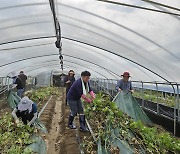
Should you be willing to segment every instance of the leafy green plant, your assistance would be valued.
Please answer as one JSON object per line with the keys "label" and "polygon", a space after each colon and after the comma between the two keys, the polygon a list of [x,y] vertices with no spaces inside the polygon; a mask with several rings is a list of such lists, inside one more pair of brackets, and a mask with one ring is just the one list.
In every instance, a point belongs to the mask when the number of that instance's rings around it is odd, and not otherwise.
{"label": "leafy green plant", "polygon": [[37,102],[43,101],[47,101],[48,97],[51,95],[59,95],[59,91],[58,88],[54,87],[46,87],[44,88],[40,88],[36,90],[28,92],[27,95],[32,101]]}
{"label": "leafy green plant", "polygon": [[[180,140],[173,137],[167,132],[164,130],[154,126],[146,126],[139,121],[135,122],[129,117],[120,110],[118,108],[115,103],[110,101],[109,97],[101,93],[96,95],[96,99],[94,100],[92,104],[85,104],[85,112],[86,116],[90,123],[93,129],[96,139],[95,143],[90,136],[84,139],[84,147],[87,153],[97,153],[97,147],[96,142],[101,141],[102,146],[104,146],[107,152],[112,153],[118,153],[118,147],[114,147],[112,142],[112,138],[118,140],[124,140],[134,149],[134,153],[138,153],[140,145],[147,153],[156,154],[164,154],[169,152],[176,153],[180,152]],[[114,129],[118,130],[119,133],[118,137],[114,134]],[[131,136],[130,130],[133,134]],[[109,140],[111,137],[111,141]]]}
{"label": "leafy green plant", "polygon": [[[158,103],[164,104],[171,107],[174,107],[175,103],[175,101],[174,97],[169,95],[168,93],[166,96],[166,98],[163,97],[161,92],[153,92],[149,90],[145,90],[143,94],[142,93],[141,91],[135,90],[135,92],[133,94],[135,97],[149,101],[151,101],[155,103],[157,103],[158,100]],[[158,99],[157,97],[158,95]]]}
{"label": "leafy green plant", "polygon": [[34,132],[34,128],[32,128],[27,125],[25,125],[21,122],[17,124],[14,123],[11,114],[5,113],[5,115],[4,116],[0,118],[0,153],[5,154],[5,153],[12,154],[21,154],[21,153],[25,154],[29,154],[33,153],[31,149],[25,147],[28,145],[34,142],[31,138]]}
{"label": "leafy green plant", "polygon": [[162,129],[159,130],[155,127],[151,127],[151,128],[146,126],[140,121],[136,122],[132,122],[130,125],[131,130],[132,130],[137,134],[141,136],[145,145],[146,145],[147,149],[148,152],[161,153],[168,153],[166,152],[170,151],[175,153],[179,151],[180,153],[180,140],[171,136],[169,133]]}

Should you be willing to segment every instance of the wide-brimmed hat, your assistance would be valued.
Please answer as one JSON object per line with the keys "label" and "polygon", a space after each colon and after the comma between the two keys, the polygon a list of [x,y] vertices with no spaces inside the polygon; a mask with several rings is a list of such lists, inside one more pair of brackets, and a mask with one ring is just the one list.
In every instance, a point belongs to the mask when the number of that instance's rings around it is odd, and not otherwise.
{"label": "wide-brimmed hat", "polygon": [[125,72],[120,76],[122,76],[125,77],[123,76],[131,77],[129,72]]}

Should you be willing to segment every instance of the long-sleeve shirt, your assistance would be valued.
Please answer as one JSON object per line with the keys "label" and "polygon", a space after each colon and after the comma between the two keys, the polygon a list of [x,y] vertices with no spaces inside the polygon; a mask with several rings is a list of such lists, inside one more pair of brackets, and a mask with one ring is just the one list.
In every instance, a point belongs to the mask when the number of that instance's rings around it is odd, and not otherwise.
{"label": "long-sleeve shirt", "polygon": [[117,92],[119,89],[119,88],[124,91],[132,90],[132,85],[131,81],[127,81],[127,82],[122,79],[118,81],[116,87]]}
{"label": "long-sleeve shirt", "polygon": [[34,102],[32,105],[32,110],[29,114],[29,111],[25,112],[27,111],[22,111],[22,112],[18,110],[18,106],[15,108],[14,109],[12,113],[13,118],[16,120],[19,118],[22,118],[23,122],[26,122],[25,125],[27,122],[28,121],[29,121],[29,125],[31,125],[36,119],[38,115],[37,112],[37,106]]}
{"label": "long-sleeve shirt", "polygon": [[[66,76],[64,80],[64,81],[66,84],[67,92],[68,92],[70,88],[73,84],[75,82],[75,78],[72,76],[73,77],[69,76]],[[66,83],[68,80],[72,82]]]}
{"label": "long-sleeve shirt", "polygon": [[[72,101],[76,101],[80,99],[83,93],[83,90],[81,78],[77,80],[76,80],[72,86],[71,87],[68,93],[67,98],[67,99]],[[89,83],[88,82],[89,88],[89,92],[93,91],[92,90]]]}
{"label": "long-sleeve shirt", "polygon": [[24,89],[26,87],[26,83],[27,77],[25,74],[20,74],[18,77],[21,79],[23,87]]}
{"label": "long-sleeve shirt", "polygon": [[13,80],[13,84],[17,84],[16,88],[19,89],[23,89],[23,85],[21,79],[17,77],[18,78],[14,78]]}

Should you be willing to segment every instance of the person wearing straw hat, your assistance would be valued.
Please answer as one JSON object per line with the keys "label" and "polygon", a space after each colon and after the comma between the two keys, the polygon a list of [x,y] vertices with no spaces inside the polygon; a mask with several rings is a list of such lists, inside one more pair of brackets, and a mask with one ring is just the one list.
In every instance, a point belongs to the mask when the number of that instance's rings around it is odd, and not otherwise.
{"label": "person wearing straw hat", "polygon": [[16,123],[19,123],[19,118],[21,118],[23,123],[26,125],[27,125],[31,126],[36,119],[38,114],[37,113],[37,108],[36,104],[32,101],[26,96],[22,98],[21,101],[14,110],[13,109],[12,115]]}
{"label": "person wearing straw hat", "polygon": [[67,104],[67,95],[69,91],[69,90],[75,81],[75,77],[74,76],[75,74],[73,70],[71,70],[68,72],[68,76],[65,77],[64,81],[66,85],[66,106]]}
{"label": "person wearing straw hat", "polygon": [[118,92],[125,91],[129,91],[133,93],[134,92],[132,88],[132,84],[130,80],[129,82],[129,78],[131,77],[129,72],[125,72],[121,75],[123,78],[117,82],[116,89]]}
{"label": "person wearing straw hat", "polygon": [[[76,129],[76,127],[73,123],[74,117],[78,114],[79,114],[80,130],[81,131],[88,131],[87,127],[86,129],[86,124],[85,117],[81,100],[81,98],[85,100],[86,102],[90,103],[95,99],[95,95],[90,86],[89,81],[91,75],[90,72],[86,71],[85,71],[81,73],[81,78],[80,78],[74,82],[74,83],[71,87],[68,93],[68,94],[67,98],[70,109],[69,119],[68,123],[68,127],[72,129]],[[88,93],[91,96],[87,97]]]}

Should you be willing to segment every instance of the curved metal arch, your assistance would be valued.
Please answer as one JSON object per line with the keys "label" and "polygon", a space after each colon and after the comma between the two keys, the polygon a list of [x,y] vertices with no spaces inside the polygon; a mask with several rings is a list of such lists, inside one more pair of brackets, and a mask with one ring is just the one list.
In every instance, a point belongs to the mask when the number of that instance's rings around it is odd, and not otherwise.
{"label": "curved metal arch", "polygon": [[[66,37],[61,37],[64,39],[76,42],[83,44],[99,49],[115,55],[120,57],[137,65],[143,68],[156,75],[162,79],[170,83],[170,81],[168,81],[168,80],[157,73],[146,67],[128,58],[121,55],[120,55],[108,50],[101,47],[96,46],[89,43],[85,42],[70,38]],[[45,37],[39,37],[26,39],[22,40],[18,40],[9,42],[6,42],[6,44],[15,42],[19,42],[29,40],[31,40],[45,38],[52,38],[52,37],[54,38],[55,36],[47,36]],[[0,65],[0,67],[2,67],[6,65],[7,65],[17,62],[16,61],[2,65]],[[22,60],[26,60],[28,59],[24,59]],[[118,74],[117,76],[119,76]]]}
{"label": "curved metal arch", "polygon": [[[96,32],[92,31],[88,29],[82,28],[78,26],[64,22],[61,22],[67,24],[71,26],[74,26],[78,28],[83,29],[90,32],[100,36],[109,40],[120,45],[121,46],[129,50],[130,50],[135,53],[141,57],[145,59],[149,62],[150,62],[147,58],[141,55],[137,52],[122,44],[112,39],[110,39],[110,38]],[[26,25],[35,24],[48,22],[49,21],[45,21],[41,22],[37,22],[26,24],[24,24],[13,26],[10,27],[16,27]],[[154,66],[161,70],[159,66],[153,64]],[[166,73],[162,71],[162,72],[166,74]],[[4,29],[8,28],[6,27],[7,28],[2,28]]]}
{"label": "curved metal arch", "polygon": [[[69,63],[75,64],[79,66],[82,66],[89,69],[89,70],[91,70],[96,73],[104,77],[104,78],[109,79],[105,76],[104,75],[88,67],[83,65],[75,62],[69,61],[68,60],[64,60],[65,62],[69,62]],[[51,62],[52,65],[54,65],[54,64],[52,64],[52,61],[44,61],[43,64],[45,63],[48,63]],[[20,69],[24,69],[27,68],[27,67],[21,67]],[[54,60],[53,62],[57,61],[57,62],[59,62],[59,60]],[[28,67],[34,67],[32,65],[31,66],[28,66]],[[44,67],[48,65],[42,65]],[[41,64],[39,64],[40,67],[42,63]],[[61,66],[57,64],[57,66]],[[38,66],[38,65],[34,65],[34,66]],[[70,66],[70,65],[69,66]],[[18,70],[19,70],[19,69]]]}
{"label": "curved metal arch", "polygon": [[146,67],[128,58],[121,55],[108,50],[101,47],[96,46],[88,43],[84,42],[74,39],[66,37],[63,37],[61,38],[69,40],[80,43],[93,47],[107,52],[118,56],[122,58],[135,64],[143,68],[156,75],[162,79],[170,83],[170,81],[168,81],[168,80],[157,73]]}
{"label": "curved metal arch", "polygon": [[[99,78],[95,75],[93,76],[97,79]],[[45,71],[41,71],[40,73],[44,72]],[[30,71],[28,72],[30,72],[34,71],[32,70]],[[39,70],[41,68],[40,66]],[[37,75],[39,74],[34,74]],[[71,66],[70,68],[72,68]],[[38,71],[38,68],[37,69]]]}
{"label": "curved metal arch", "polygon": [[44,3],[40,2],[42,3],[35,3],[23,4],[11,6],[3,7],[0,8],[0,11],[3,10],[15,8],[22,7],[34,6],[41,5],[45,5],[50,3]]}
{"label": "curved metal arch", "polygon": [[1,23],[10,21],[14,20],[18,21],[16,20],[23,19],[32,18],[36,17],[34,18],[45,16],[45,17],[49,17],[52,16],[48,13],[43,13],[45,14],[31,15],[24,16],[18,17],[20,16],[16,17],[5,19],[0,20]]}
{"label": "curved metal arch", "polygon": [[0,44],[1,45],[9,44],[14,43],[22,42],[26,41],[37,40],[43,39],[54,38],[57,36],[53,35],[51,36],[47,36],[35,37],[29,38],[21,39],[10,41],[5,42],[1,43]]}
{"label": "curved metal arch", "polygon": [[[153,79],[150,75],[145,72],[141,67],[136,67],[138,66],[133,63],[132,64],[133,66],[145,74],[150,78]],[[75,45],[90,51],[92,51],[98,54],[99,54],[99,53],[89,48],[84,47],[80,45],[73,43]],[[102,56],[113,61],[115,63],[118,65],[120,65],[124,68],[126,69],[126,67],[125,67],[119,63],[115,61],[112,60],[114,59],[111,59],[111,58],[104,55],[100,55]],[[69,50],[65,49],[67,50],[65,51],[71,51]]]}
{"label": "curved metal arch", "polygon": [[[64,56],[70,57],[76,59],[80,60],[79,59],[79,58],[68,55],[66,55]],[[107,72],[108,73],[115,77],[116,77],[113,73],[108,71],[109,70],[106,70]],[[53,62],[49,60],[50,61],[45,61],[41,63],[40,64],[48,62]],[[54,63],[56,61],[59,62],[59,60],[53,60]],[[63,61],[70,62],[72,61],[65,60]],[[71,63],[77,64],[79,63],[73,62]],[[99,73],[97,71],[90,69],[93,71]],[[78,64],[81,66],[83,64]],[[104,76],[105,78],[105,76],[101,74],[101,76]],[[84,61],[83,59],[82,61]],[[25,66],[24,68],[26,68]],[[96,66],[96,65],[95,64],[95,66]],[[30,67],[30,66],[29,65],[29,67]],[[86,67],[87,67],[87,66],[86,65]]]}
{"label": "curved metal arch", "polygon": [[2,49],[4,48],[0,49],[0,51],[4,51],[17,49],[21,49],[33,47],[46,46],[47,45],[54,44],[54,42],[52,42],[48,41],[50,42],[36,44],[34,45],[21,46],[10,48],[6,48]]}
{"label": "curved metal arch", "polygon": [[179,58],[171,52],[165,48],[149,38],[133,30],[132,29],[125,26],[114,21],[104,17],[88,11],[86,11],[82,9],[72,6],[67,5],[62,3],[57,2],[58,4],[59,5],[70,8],[76,10],[80,11],[81,12],[86,13],[101,19],[111,23],[124,29],[130,32],[131,32],[136,35],[146,40],[147,41],[148,41],[162,49],[168,53],[175,58],[179,60],[180,58]]}
{"label": "curved metal arch", "polygon": [[[103,75],[104,75],[98,72],[91,69],[89,68],[88,69],[91,70],[96,73],[105,78],[105,79],[108,79],[106,76]],[[57,68],[59,68],[59,65],[58,64],[53,64],[53,65],[51,65],[53,68],[54,66],[58,66]],[[79,66],[82,66],[82,65],[71,62],[68,63],[75,64]],[[45,68],[47,65],[44,66],[41,66],[37,68]],[[27,72],[33,71],[36,70],[36,68],[33,68],[32,70],[28,71]],[[73,65],[71,65],[72,68],[73,68]],[[86,68],[85,66],[82,67]],[[65,65],[65,66],[67,66]],[[70,66],[70,65],[69,65]]]}
{"label": "curved metal arch", "polygon": [[96,25],[92,24],[91,22],[87,22],[76,18],[72,17],[62,14],[59,13],[59,15],[72,20],[77,21],[83,24],[85,24],[89,26],[94,27],[99,30],[100,30],[109,34],[117,37],[120,38],[126,42],[133,45],[135,47],[144,51],[150,52],[144,49],[140,46],[127,39],[124,37],[112,32],[105,29]]}
{"label": "curved metal arch", "polygon": [[[90,32],[105,38],[110,40],[111,41],[116,43],[124,47],[125,48],[127,48],[128,50],[132,50],[131,49],[124,45],[120,44],[120,43],[109,38],[105,36],[90,30],[83,28],[80,27],[72,24],[67,23],[63,22],[66,24],[77,27],[81,29],[83,29]],[[142,56],[137,52],[135,51],[131,51],[137,54],[141,57],[145,59],[149,62],[149,61],[146,57]],[[153,64],[154,66],[161,70],[159,66]],[[33,23],[31,24],[34,24],[39,23],[37,22]],[[29,25],[27,24],[21,24],[24,25]],[[166,72],[161,71],[164,73]]]}
{"label": "curved metal arch", "polygon": [[[153,78],[148,74],[140,67],[136,67],[138,66],[132,63],[133,66],[145,74],[150,78],[153,80]],[[80,46],[81,47],[94,52],[96,53],[96,52],[90,49]],[[122,65],[121,64],[116,62],[117,61],[112,61],[118,65]],[[111,60],[114,60],[112,59],[107,57],[103,55],[103,57],[107,58]],[[66,51],[70,51],[71,50],[65,49]],[[125,68],[124,66],[121,67]],[[113,73],[112,75],[114,76]],[[110,71],[109,73],[111,73]],[[76,43],[76,45],[77,45],[77,44]],[[98,54],[99,54],[99,53],[98,52]],[[126,69],[126,70],[127,70],[128,69]]]}
{"label": "curved metal arch", "polygon": [[[68,24],[68,25],[76,27],[87,31],[91,33],[93,33],[100,36],[101,37],[102,37],[111,41],[118,44],[119,45],[135,53],[141,57],[145,59],[149,62],[149,60],[145,57],[141,55],[137,52],[133,50],[127,46],[120,43],[119,42],[112,39],[101,34],[88,29],[77,26],[69,23],[63,22],[61,20],[61,23]],[[51,21],[43,21],[41,22],[34,22],[25,24],[21,24],[13,26],[6,27],[4,28],[0,28],[0,30],[7,29],[8,28],[12,28],[21,26],[35,24],[39,24],[49,22]],[[154,66],[160,69],[159,67],[153,64]],[[1,48],[0,50],[2,50]]]}
{"label": "curved metal arch", "polygon": [[[62,3],[57,2],[57,4],[62,6],[72,8],[70,9],[78,10],[78,11],[86,13],[101,19],[109,22],[129,31],[146,40],[157,46],[167,52],[174,57],[179,60],[179,58],[171,52],[162,46],[158,44],[152,40],[141,34],[136,32],[133,30],[114,21],[99,15],[95,14],[91,12],[86,11],[82,9],[72,6],[67,5]],[[20,7],[38,5],[45,5],[50,3],[32,3],[30,4],[25,4],[13,6],[3,7],[5,8],[0,8],[0,10],[8,9],[13,8]]]}
{"label": "curved metal arch", "polygon": [[0,30],[9,29],[13,28],[18,27],[24,26],[37,24],[50,23],[52,21],[48,20],[50,21],[47,20],[45,21],[34,22],[28,23],[20,24],[12,26],[0,28]]}
{"label": "curved metal arch", "polygon": [[[57,55],[58,56],[60,54],[50,54],[46,55],[36,56],[34,57],[26,58],[14,61],[6,64],[0,65],[0,67],[2,67],[13,64],[19,62],[28,60],[33,59],[49,56],[56,56]],[[112,73],[117,76],[119,76],[119,75],[115,73],[110,70],[103,67],[95,63],[91,62],[87,60],[86,60],[76,57],[68,55],[63,54],[66,56],[67,56],[78,59],[79,60],[80,60],[90,63],[90,64],[94,64],[94,65],[99,67],[107,71]]]}

